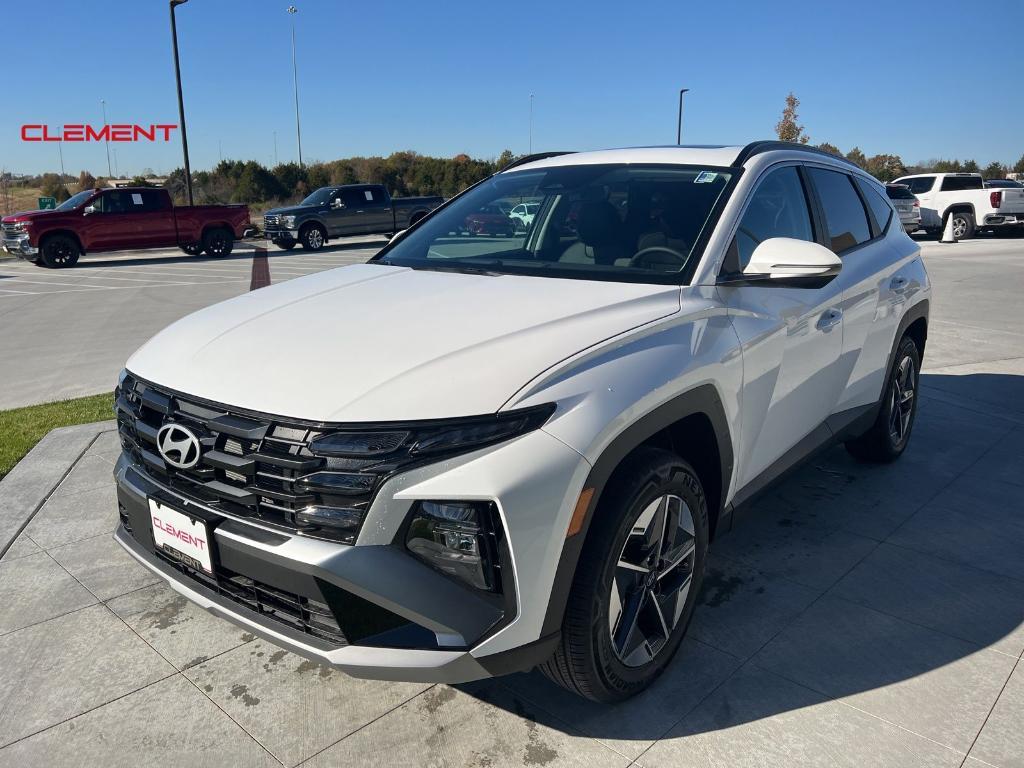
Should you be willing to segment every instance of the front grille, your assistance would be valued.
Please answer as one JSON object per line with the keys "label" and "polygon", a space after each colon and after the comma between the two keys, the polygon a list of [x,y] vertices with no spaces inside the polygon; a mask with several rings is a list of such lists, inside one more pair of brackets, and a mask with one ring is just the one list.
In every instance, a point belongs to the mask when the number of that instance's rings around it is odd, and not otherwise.
{"label": "front grille", "polygon": [[279,215],[265,215],[264,220],[264,229],[275,229],[279,227],[281,223]]}
{"label": "front grille", "polygon": [[[255,520],[296,533],[349,543],[356,537],[351,531],[341,532],[298,523],[294,514],[312,505],[339,506],[366,512],[377,486],[372,483],[361,495],[340,495],[298,488],[299,479],[318,470],[336,468],[337,460],[313,456],[307,443],[322,433],[315,428],[282,420],[239,414],[227,408],[196,401],[128,376],[118,389],[116,404],[118,426],[122,447],[134,464],[157,482],[228,515]],[[194,431],[203,448],[199,462],[191,469],[178,469],[166,463],[157,449],[157,433],[166,422],[183,425]]]}
{"label": "front grille", "polygon": [[329,607],[324,603],[273,587],[219,566],[214,575],[196,570],[166,555],[157,548],[156,553],[164,562],[173,566],[188,577],[214,592],[267,618],[308,635],[321,639],[337,647],[349,644]]}
{"label": "front grille", "polygon": [[12,223],[5,223],[1,225],[2,227],[2,231],[4,236],[12,237],[24,234],[24,231],[20,225]]}

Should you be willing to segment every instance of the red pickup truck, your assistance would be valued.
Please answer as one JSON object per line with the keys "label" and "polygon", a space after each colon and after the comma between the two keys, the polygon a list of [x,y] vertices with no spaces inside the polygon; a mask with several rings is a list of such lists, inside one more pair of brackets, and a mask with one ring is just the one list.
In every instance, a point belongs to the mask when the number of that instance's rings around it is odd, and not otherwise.
{"label": "red pickup truck", "polygon": [[53,268],[73,266],[83,253],[135,249],[177,247],[192,255],[224,256],[230,253],[236,240],[255,230],[250,224],[248,207],[244,205],[214,205],[175,207],[167,190],[160,188],[119,188],[86,190],[74,195],[55,209],[23,212],[4,217],[0,223],[2,249],[25,259]]}

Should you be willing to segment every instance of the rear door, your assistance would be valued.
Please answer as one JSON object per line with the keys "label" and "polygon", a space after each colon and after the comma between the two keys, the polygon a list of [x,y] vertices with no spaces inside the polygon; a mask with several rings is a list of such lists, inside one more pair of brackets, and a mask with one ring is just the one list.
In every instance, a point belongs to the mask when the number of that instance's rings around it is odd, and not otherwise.
{"label": "rear door", "polygon": [[141,197],[142,209],[140,219],[140,239],[144,247],[169,247],[178,245],[174,213],[169,196],[161,190],[142,190],[132,194],[133,204]]}
{"label": "rear door", "polygon": [[[738,468],[739,488],[773,475],[779,466],[801,456],[800,441],[816,444],[830,436],[825,423],[835,406],[844,381],[837,370],[842,344],[841,288],[834,280],[821,287],[797,287],[782,285],[718,286],[743,350],[744,383],[741,398],[741,445]],[[762,176],[746,205],[728,252],[724,272],[738,272],[748,263],[755,247],[766,239],[782,237],[811,241],[822,239],[810,206],[806,175],[798,165],[790,164],[772,168]]]}
{"label": "rear door", "polygon": [[361,233],[390,233],[394,227],[394,218],[392,210],[392,204],[389,198],[384,192],[383,187],[375,186],[369,186],[360,190],[362,216]]}

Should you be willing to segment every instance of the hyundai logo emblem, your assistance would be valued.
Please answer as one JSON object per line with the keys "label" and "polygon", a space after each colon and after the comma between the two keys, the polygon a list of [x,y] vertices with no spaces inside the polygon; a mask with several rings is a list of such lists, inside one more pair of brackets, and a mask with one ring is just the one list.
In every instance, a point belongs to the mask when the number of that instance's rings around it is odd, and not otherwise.
{"label": "hyundai logo emblem", "polygon": [[198,463],[201,453],[201,445],[198,437],[189,428],[173,423],[168,423],[161,427],[157,435],[157,444],[159,452],[165,461],[172,466],[181,469],[190,469]]}

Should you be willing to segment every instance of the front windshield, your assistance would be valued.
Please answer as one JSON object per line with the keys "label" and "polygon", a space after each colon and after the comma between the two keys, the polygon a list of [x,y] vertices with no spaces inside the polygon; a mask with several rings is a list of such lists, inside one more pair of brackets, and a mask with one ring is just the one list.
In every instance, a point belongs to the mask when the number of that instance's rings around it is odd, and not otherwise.
{"label": "front windshield", "polygon": [[[676,281],[687,266],[700,257],[698,243],[732,175],[729,169],[674,165],[575,165],[503,173],[489,179],[450,204],[381,254],[377,262],[414,268],[567,277],[601,280],[662,283]],[[533,216],[525,218],[518,214],[525,208]]]}
{"label": "front windshield", "polygon": [[95,190],[85,190],[74,195],[54,209],[60,211],[65,211],[74,209],[85,203],[95,192]]}
{"label": "front windshield", "polygon": [[332,188],[319,188],[301,201],[300,205],[326,205],[332,192]]}

